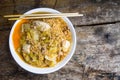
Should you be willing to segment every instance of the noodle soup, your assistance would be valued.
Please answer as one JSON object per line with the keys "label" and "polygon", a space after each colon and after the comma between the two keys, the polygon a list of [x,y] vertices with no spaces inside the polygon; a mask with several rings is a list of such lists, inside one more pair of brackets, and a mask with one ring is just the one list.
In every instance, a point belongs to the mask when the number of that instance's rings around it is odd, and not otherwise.
{"label": "noodle soup", "polygon": [[14,47],[17,53],[22,60],[28,64],[37,67],[44,68],[48,67],[52,67],[54,66],[65,58],[70,51],[70,50],[72,43],[72,36],[70,31],[65,21],[61,18],[46,18],[46,19],[28,20],[22,20],[17,24],[15,28],[12,36]]}

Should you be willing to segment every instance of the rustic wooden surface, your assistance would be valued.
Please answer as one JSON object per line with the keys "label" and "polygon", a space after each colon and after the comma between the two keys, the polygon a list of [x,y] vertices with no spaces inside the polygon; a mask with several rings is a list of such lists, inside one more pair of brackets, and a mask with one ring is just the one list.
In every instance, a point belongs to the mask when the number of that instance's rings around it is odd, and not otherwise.
{"label": "rustic wooden surface", "polygon": [[[120,0],[1,0],[0,3],[0,80],[51,80],[120,80],[120,28]],[[71,18],[70,18],[75,27],[77,35],[77,47],[75,53],[72,58],[69,62],[68,64],[58,71],[50,74],[40,75],[33,74],[24,70],[15,62],[10,53],[8,44],[9,34],[14,21],[8,21],[7,19],[3,18],[3,15],[10,14],[21,14],[31,9],[38,8],[40,7],[47,7],[56,9],[62,12],[77,12],[82,13],[85,15],[83,17]]]}

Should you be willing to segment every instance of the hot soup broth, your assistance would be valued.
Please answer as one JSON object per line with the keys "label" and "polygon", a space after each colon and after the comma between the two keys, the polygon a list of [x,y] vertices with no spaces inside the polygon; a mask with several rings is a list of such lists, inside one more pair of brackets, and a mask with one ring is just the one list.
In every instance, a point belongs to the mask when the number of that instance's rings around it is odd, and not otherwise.
{"label": "hot soup broth", "polygon": [[33,66],[40,67],[50,67],[54,66],[59,62],[64,59],[69,52],[72,44],[72,39],[70,30],[69,30],[67,25],[63,19],[59,18],[47,18],[47,19],[29,20],[21,20],[17,25],[14,30],[13,35],[13,39],[14,47],[17,53],[23,61],[24,61],[29,64]]}

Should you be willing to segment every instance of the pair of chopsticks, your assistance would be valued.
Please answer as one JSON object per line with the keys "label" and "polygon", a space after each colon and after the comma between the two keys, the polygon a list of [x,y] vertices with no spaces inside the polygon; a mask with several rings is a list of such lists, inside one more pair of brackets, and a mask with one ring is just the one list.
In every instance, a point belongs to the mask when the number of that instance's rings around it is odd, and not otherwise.
{"label": "pair of chopsticks", "polygon": [[14,20],[27,19],[33,19],[46,18],[50,18],[63,17],[74,17],[83,16],[83,14],[75,13],[61,13],[59,14],[31,14],[17,15],[5,15],[4,17],[8,18],[8,20]]}

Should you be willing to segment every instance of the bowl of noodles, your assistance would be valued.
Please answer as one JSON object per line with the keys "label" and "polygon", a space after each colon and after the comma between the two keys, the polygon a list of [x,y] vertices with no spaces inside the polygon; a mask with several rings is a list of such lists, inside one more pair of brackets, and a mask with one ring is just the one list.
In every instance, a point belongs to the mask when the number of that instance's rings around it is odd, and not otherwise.
{"label": "bowl of noodles", "polygon": [[[38,74],[45,74],[54,72],[62,68],[71,58],[74,53],[76,46],[76,35],[75,30],[70,20],[66,17],[59,17],[57,18],[48,18],[34,19],[24,20],[26,19],[17,20],[14,24],[11,30],[9,38],[9,45],[11,53],[15,61],[24,69],[30,72]],[[47,13],[45,14],[49,13],[53,14],[56,13],[60,14],[60,12],[56,10],[49,8],[35,8],[37,9],[33,9],[23,14],[31,14],[38,13],[40,14]]]}

